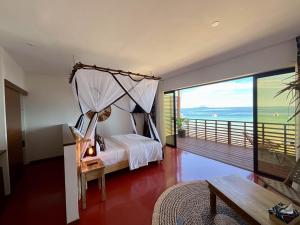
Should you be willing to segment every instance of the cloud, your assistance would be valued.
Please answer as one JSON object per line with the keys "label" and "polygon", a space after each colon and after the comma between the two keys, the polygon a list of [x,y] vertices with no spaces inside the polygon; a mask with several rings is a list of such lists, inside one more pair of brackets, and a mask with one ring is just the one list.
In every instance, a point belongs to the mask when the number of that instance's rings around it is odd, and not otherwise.
{"label": "cloud", "polygon": [[186,89],[181,91],[181,108],[189,108],[205,106],[206,107],[251,107],[253,104],[253,83],[252,79],[246,78],[240,80],[230,81],[202,86]]}

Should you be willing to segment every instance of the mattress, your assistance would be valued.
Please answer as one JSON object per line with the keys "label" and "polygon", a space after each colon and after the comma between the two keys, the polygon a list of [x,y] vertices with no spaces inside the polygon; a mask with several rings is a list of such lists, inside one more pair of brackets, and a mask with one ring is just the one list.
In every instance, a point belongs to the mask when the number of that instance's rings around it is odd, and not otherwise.
{"label": "mattress", "polygon": [[97,148],[97,156],[93,157],[86,157],[81,161],[86,161],[88,160],[100,158],[106,167],[120,162],[123,161],[128,160],[128,158],[126,150],[120,145],[110,138],[104,138],[105,144],[105,151],[100,151],[100,149],[98,145]]}
{"label": "mattress", "polygon": [[135,134],[127,134],[123,135],[115,135],[111,137],[113,141],[117,142],[120,145],[125,149],[128,155],[129,166],[131,170],[136,169],[140,167],[148,165],[149,162],[157,161],[162,160],[162,144],[159,142],[143,136]]}

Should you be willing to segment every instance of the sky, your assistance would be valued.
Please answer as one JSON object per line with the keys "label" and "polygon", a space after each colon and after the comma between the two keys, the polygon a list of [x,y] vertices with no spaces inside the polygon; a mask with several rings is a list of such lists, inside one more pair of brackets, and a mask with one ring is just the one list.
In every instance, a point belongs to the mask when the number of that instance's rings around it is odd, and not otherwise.
{"label": "sky", "polygon": [[295,78],[293,77],[294,73],[287,73],[285,74],[275,76],[260,78],[258,81],[257,85],[258,91],[258,107],[262,106],[269,107],[283,106],[287,106],[290,101],[290,97],[292,96],[288,96],[288,92],[280,95],[275,98],[276,94],[285,87],[285,84],[292,81]]}
{"label": "sky", "polygon": [[181,99],[181,108],[209,107],[253,107],[253,77],[248,77],[246,78],[238,79],[230,81],[223,82],[191,88],[180,90]]}

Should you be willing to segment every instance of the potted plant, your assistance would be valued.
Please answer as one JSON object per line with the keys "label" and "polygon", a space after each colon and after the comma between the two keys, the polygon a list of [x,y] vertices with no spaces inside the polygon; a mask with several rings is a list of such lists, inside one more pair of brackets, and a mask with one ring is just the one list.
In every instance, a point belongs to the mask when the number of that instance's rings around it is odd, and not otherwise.
{"label": "potted plant", "polygon": [[300,112],[300,78],[298,73],[297,72],[292,76],[295,76],[295,79],[292,81],[286,84],[286,87],[277,93],[275,97],[282,94],[287,92],[290,97],[290,104],[296,104],[295,110],[294,114],[290,117],[288,121],[289,121],[296,117]]}
{"label": "potted plant", "polygon": [[[296,78],[292,81],[290,82],[285,84],[286,86],[286,87],[278,92],[275,97],[276,97],[284,93],[287,93],[290,98],[290,100],[289,104],[292,105],[294,104],[295,106],[295,110],[293,114],[288,120],[288,122],[295,118],[297,115],[299,118],[300,110],[300,76],[298,72],[296,72],[293,76]],[[296,149],[300,149],[300,145],[296,146],[295,145]]]}
{"label": "potted plant", "polygon": [[185,138],[186,134],[185,128],[184,130],[183,127],[183,123],[187,121],[185,120],[187,119],[180,117],[178,118],[177,119],[177,124],[178,132],[178,136],[181,138]]}

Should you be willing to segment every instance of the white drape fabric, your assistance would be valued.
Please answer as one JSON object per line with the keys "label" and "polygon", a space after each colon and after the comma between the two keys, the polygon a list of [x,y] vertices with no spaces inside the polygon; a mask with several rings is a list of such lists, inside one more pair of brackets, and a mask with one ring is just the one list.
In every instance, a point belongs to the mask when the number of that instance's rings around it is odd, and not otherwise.
{"label": "white drape fabric", "polygon": [[84,136],[84,140],[91,140],[88,142],[84,142],[82,146],[81,153],[81,159],[84,156],[87,149],[90,145],[93,145],[94,141],[96,127],[97,125],[98,115],[99,114],[95,113],[91,120],[86,132]]}
{"label": "white drape fabric", "polygon": [[158,84],[158,81],[156,80],[149,80],[143,79],[130,93],[131,95],[146,113],[150,113],[152,107],[156,92]]}
{"label": "white drape fabric", "polygon": [[150,115],[149,117],[149,123],[152,129],[150,129],[150,131],[154,137],[156,137],[161,144],[161,141],[157,130],[155,126],[151,117]]}
{"label": "white drape fabric", "polygon": [[134,111],[136,104],[128,95],[126,95],[124,96],[116,102],[115,101],[114,105],[121,109],[130,113],[130,115],[131,125],[134,133],[137,134],[136,124],[133,117],[132,112]]}
{"label": "white drape fabric", "polygon": [[136,125],[135,121],[133,117],[133,115],[134,114],[130,113],[130,118],[132,127],[134,134],[138,134],[136,127]]}
{"label": "white drape fabric", "polygon": [[133,112],[135,108],[136,104],[128,95],[123,96],[121,99],[120,99],[114,103],[114,105],[125,111],[129,112]]}
{"label": "white drape fabric", "polygon": [[72,81],[72,85],[73,91],[77,96],[78,93],[78,98],[83,114],[89,111],[99,112],[110,105],[120,97],[125,94],[125,92],[111,75],[107,73],[99,71],[81,69],[76,72],[75,76]]}
{"label": "white drape fabric", "polygon": [[131,78],[127,76],[117,75],[116,77],[117,79],[122,85],[126,90],[130,96],[134,101],[136,103],[147,113],[150,113],[152,107],[156,92],[158,84],[158,80],[143,79],[139,81],[135,81],[131,79]]}
{"label": "white drape fabric", "polygon": [[[113,104],[122,109],[130,113],[130,118],[134,134],[137,133],[135,122],[132,114],[137,104],[148,114],[148,124],[150,132],[152,138],[160,141],[157,131],[149,114],[151,110],[155,96],[158,84],[158,80],[148,79],[135,80],[128,76],[125,76],[118,74],[113,75],[107,72],[102,72],[97,70],[87,69],[78,69],[75,74],[72,80],[72,87],[74,94],[78,100],[83,115],[84,114],[90,111],[95,112],[99,112]],[[86,149],[91,145],[93,140],[97,123],[97,117],[95,113],[88,127],[84,138],[92,141],[83,145],[82,158],[85,153]]]}

